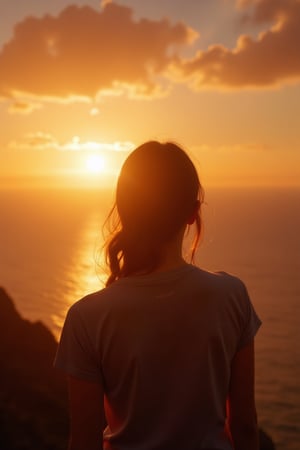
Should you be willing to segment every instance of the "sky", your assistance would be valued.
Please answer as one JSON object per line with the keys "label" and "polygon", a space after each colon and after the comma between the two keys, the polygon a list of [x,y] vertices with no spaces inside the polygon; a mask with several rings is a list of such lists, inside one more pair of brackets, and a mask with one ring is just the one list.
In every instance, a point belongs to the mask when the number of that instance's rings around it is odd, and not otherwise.
{"label": "sky", "polygon": [[110,1],[54,0],[48,3],[37,0],[0,0],[0,186],[20,186],[30,180],[36,184],[108,185],[114,181],[122,163],[131,150],[146,140],[175,141],[189,152],[197,166],[204,185],[221,186],[272,186],[287,187],[300,185],[300,0],[126,0]]}

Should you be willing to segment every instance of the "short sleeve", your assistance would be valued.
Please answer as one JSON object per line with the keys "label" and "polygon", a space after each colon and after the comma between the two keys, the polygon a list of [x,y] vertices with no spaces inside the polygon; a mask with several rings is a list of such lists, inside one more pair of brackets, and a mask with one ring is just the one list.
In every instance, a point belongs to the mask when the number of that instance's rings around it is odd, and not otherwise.
{"label": "short sleeve", "polygon": [[54,363],[54,367],[60,369],[68,374],[84,380],[91,381],[101,382],[101,371],[96,358],[96,354],[94,350],[85,325],[75,303],[69,310],[66,317],[61,336],[56,356]]}
{"label": "short sleeve", "polygon": [[243,322],[243,328],[240,337],[238,345],[238,350],[244,347],[251,342],[251,341],[255,336],[262,323],[255,310],[249,297],[248,292],[244,284],[243,286],[243,292],[244,314],[245,314]]}

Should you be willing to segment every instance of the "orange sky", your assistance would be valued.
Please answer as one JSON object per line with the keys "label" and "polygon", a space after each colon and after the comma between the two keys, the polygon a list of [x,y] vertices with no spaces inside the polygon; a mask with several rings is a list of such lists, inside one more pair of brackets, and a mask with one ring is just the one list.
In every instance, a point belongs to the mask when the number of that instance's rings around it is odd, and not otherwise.
{"label": "orange sky", "polygon": [[17,9],[17,0],[5,0],[6,5],[1,16],[0,47],[0,116],[1,120],[0,155],[0,185],[20,185],[28,175],[46,183],[108,184],[114,179],[122,162],[133,147],[148,139],[174,140],[189,150],[197,163],[204,183],[211,185],[300,185],[300,45],[300,2],[296,0],[213,0],[209,1],[173,0],[147,2],[134,0],[106,2],[100,6],[99,1],[60,1],[58,5],[42,5],[38,0],[30,0]]}

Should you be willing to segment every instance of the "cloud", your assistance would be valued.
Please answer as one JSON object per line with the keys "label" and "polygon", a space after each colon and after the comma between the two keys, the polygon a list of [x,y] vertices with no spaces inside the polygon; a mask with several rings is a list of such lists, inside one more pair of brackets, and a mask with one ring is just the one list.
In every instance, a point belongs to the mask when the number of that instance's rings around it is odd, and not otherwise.
{"label": "cloud", "polygon": [[42,108],[42,104],[29,102],[23,101],[15,101],[15,102],[11,104],[8,110],[10,114],[29,114],[35,110]]}
{"label": "cloud", "polygon": [[241,9],[246,8],[250,6],[254,6],[251,13],[247,13],[243,16],[243,20],[248,20],[257,23],[269,22],[270,21],[279,20],[282,18],[289,18],[295,11],[295,7],[299,6],[299,0],[239,0],[238,5]]}
{"label": "cloud", "polygon": [[266,30],[255,39],[247,35],[240,35],[233,50],[220,44],[211,46],[206,50],[196,52],[193,57],[185,58],[178,53],[181,47],[191,45],[199,34],[183,22],[172,23],[168,20],[135,19],[132,9],[107,0],[102,2],[102,9],[97,11],[88,6],[80,7],[74,5],[66,8],[56,17],[48,15],[41,18],[29,17],[16,25],[13,38],[0,50],[0,100],[9,99],[14,101],[9,112],[29,113],[44,101],[64,102],[97,100],[101,96],[121,95],[125,94],[131,97],[145,96],[149,98],[168,93],[173,82],[185,83],[197,91],[204,89],[237,89],[274,87],[300,80],[300,0],[235,0],[240,11],[242,24],[266,24]]}
{"label": "cloud", "polygon": [[13,140],[8,145],[9,150],[24,151],[32,150],[37,151],[54,150],[66,152],[108,152],[119,153],[132,151],[135,147],[135,144],[130,141],[101,142],[99,141],[82,141],[79,136],[74,136],[69,140],[65,142],[61,142],[49,133],[39,131],[25,134],[19,141]]}
{"label": "cloud", "polygon": [[65,143],[56,145],[56,150],[67,151],[72,151],[105,152],[129,152],[135,148],[135,144],[129,141],[122,141],[124,142],[117,141],[110,143],[106,142],[92,141],[82,141],[78,136],[74,136],[71,140]]}
{"label": "cloud", "polygon": [[102,0],[101,2],[101,6],[104,7],[110,3],[114,2],[112,1],[114,0]]}
{"label": "cloud", "polygon": [[99,108],[98,108],[94,106],[94,107],[91,108],[89,112],[89,113],[91,116],[95,116],[99,115],[100,111],[99,112]]}
{"label": "cloud", "polygon": [[57,141],[52,134],[39,131],[39,132],[26,133],[24,137],[16,142],[16,140],[12,141],[8,144],[8,148],[12,150],[36,150],[55,149],[59,145]]}
{"label": "cloud", "polygon": [[0,97],[13,98],[20,98],[24,95],[40,98],[67,99],[94,98],[99,92],[117,89],[128,90],[133,94],[154,95],[160,87],[156,77],[164,71],[181,46],[191,43],[197,36],[196,32],[182,23],[171,24],[166,18],[158,21],[145,19],[133,20],[133,9],[106,1],[101,11],[97,11],[87,6],[79,7],[74,5],[66,8],[56,17],[48,15],[41,18],[29,17],[16,25],[13,38],[4,46],[0,54]]}
{"label": "cloud", "polygon": [[255,153],[269,152],[273,149],[269,145],[264,143],[250,142],[243,142],[245,143],[240,143],[217,145],[201,144],[192,146],[191,149],[194,153],[201,154],[210,153],[211,155],[219,153],[226,153],[234,155],[246,153],[250,154]]}
{"label": "cloud", "polygon": [[220,89],[272,87],[300,80],[300,2],[296,0],[243,0],[238,3],[241,9],[252,5],[252,12],[243,16],[243,20],[252,21],[253,23],[272,22],[271,27],[254,39],[246,35],[240,35],[235,48],[231,50],[221,45],[213,45],[206,51],[200,51],[191,59],[179,62],[177,66],[173,66],[174,73],[189,81],[196,91],[207,87]]}

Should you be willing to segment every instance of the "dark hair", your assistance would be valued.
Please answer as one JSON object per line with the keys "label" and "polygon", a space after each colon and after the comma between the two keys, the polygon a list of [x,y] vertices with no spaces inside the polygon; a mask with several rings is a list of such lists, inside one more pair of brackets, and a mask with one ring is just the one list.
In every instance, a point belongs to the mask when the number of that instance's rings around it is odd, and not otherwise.
{"label": "dark hair", "polygon": [[[109,226],[115,213],[117,213],[117,219],[105,244],[105,251],[106,263],[110,271],[106,286],[118,279],[139,272],[147,273],[152,271],[160,264],[162,246],[169,241],[181,230],[195,210],[198,201],[203,202],[204,193],[195,167],[186,153],[174,143],[161,143],[154,141],[149,141],[136,148],[128,157],[124,163],[118,179],[115,204],[110,213],[105,224]],[[195,221],[197,230],[192,249],[192,262],[200,238],[201,228],[201,218],[199,210]]]}

